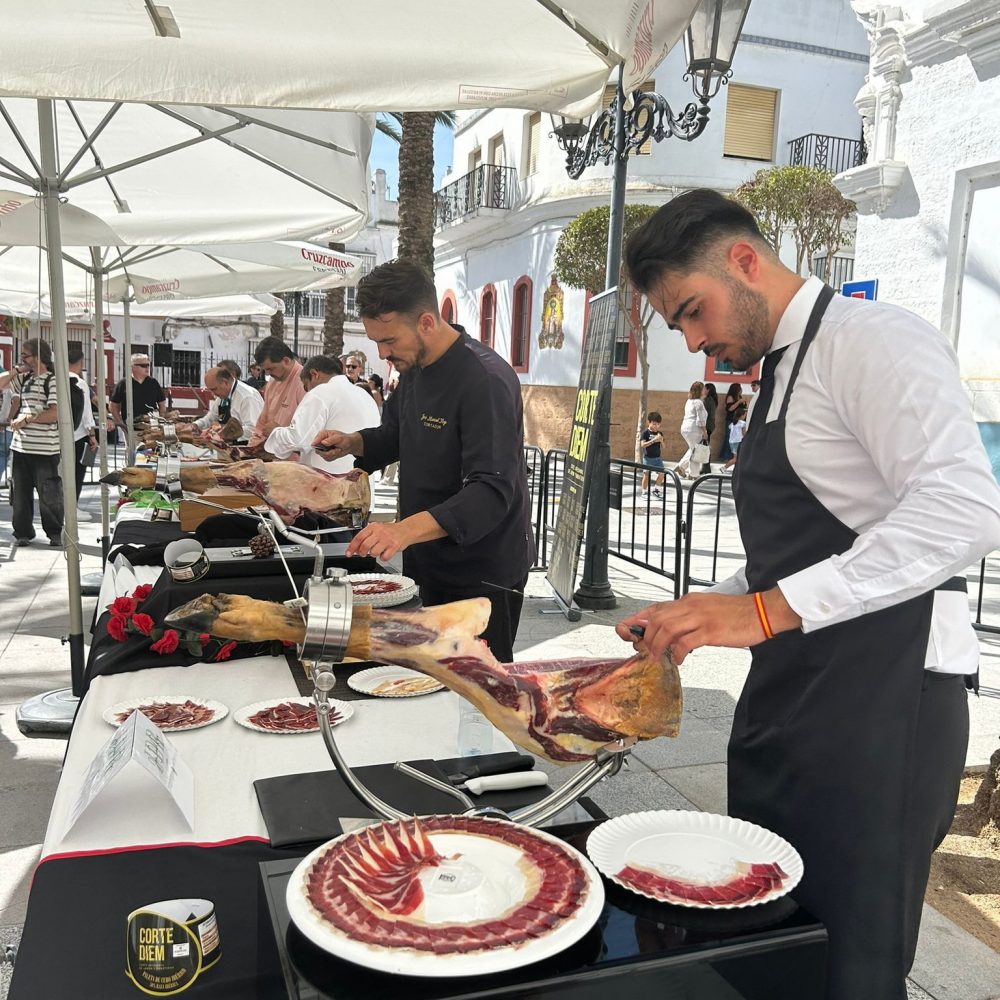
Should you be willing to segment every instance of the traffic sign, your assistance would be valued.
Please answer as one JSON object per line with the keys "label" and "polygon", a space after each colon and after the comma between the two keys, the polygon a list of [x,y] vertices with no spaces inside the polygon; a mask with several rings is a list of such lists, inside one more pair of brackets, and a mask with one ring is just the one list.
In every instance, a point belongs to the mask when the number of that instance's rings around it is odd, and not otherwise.
{"label": "traffic sign", "polygon": [[841,291],[844,296],[854,298],[873,300],[877,299],[878,283],[878,279],[867,279],[847,282],[843,283]]}

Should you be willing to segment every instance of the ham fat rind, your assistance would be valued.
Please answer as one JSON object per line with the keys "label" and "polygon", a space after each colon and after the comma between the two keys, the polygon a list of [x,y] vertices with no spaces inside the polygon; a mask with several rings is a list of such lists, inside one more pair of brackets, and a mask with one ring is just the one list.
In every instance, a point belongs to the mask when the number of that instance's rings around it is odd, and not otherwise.
{"label": "ham fat rind", "polygon": [[[289,523],[305,514],[321,515],[337,524],[351,524],[355,513],[366,519],[370,508],[371,496],[367,474],[356,469],[344,474],[333,474],[294,462],[265,462],[255,459],[230,464],[226,467],[214,470],[206,466],[180,466],[181,487],[186,491],[200,493],[217,486],[230,486],[256,495]],[[155,487],[155,470],[151,468],[128,467],[105,476],[102,482],[131,489],[149,489]]]}
{"label": "ham fat rind", "polygon": [[[589,759],[601,746],[621,738],[649,739],[678,734],[683,698],[678,673],[674,665],[637,656],[626,659],[589,658],[501,664],[478,637],[486,629],[491,605],[486,598],[474,599],[413,611],[355,606],[347,656],[410,667],[435,678],[474,704],[495,726],[521,747],[555,762],[567,763]],[[206,595],[170,613],[168,623],[190,630],[247,641],[261,641],[274,638],[300,643],[305,632],[300,615],[281,605],[233,595]]]}

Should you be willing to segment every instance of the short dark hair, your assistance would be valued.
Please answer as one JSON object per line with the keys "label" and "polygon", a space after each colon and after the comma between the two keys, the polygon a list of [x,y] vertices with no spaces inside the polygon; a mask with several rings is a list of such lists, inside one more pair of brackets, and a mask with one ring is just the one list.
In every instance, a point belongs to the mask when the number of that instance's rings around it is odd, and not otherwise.
{"label": "short dark hair", "polygon": [[83,360],[84,354],[82,347],[73,345],[68,347],[67,358],[68,364],[72,365]]}
{"label": "short dark hair", "polygon": [[276,363],[287,358],[294,360],[294,354],[285,342],[276,336],[267,336],[257,346],[254,353],[255,361],[261,365],[265,360]]}
{"label": "short dark hair", "polygon": [[647,422],[662,422],[662,417],[659,411],[650,411],[647,415]]}
{"label": "short dark hair", "polygon": [[334,376],[343,374],[344,369],[339,359],[323,355],[319,355],[310,358],[303,363],[303,370],[301,375],[304,379],[309,372],[314,371]]}
{"label": "short dark hair", "polygon": [[226,371],[232,375],[233,380],[239,380],[242,376],[242,368],[235,360],[229,359],[225,359],[218,362],[218,367]]}
{"label": "short dark hair", "polygon": [[384,383],[382,377],[375,373],[373,373],[368,378],[369,383],[380,391],[383,389]]}
{"label": "short dark hair", "polygon": [[47,341],[37,338],[33,338],[26,341],[22,344],[22,351],[26,349],[34,356],[38,358],[43,365],[51,371],[52,369],[52,353],[50,345]]}
{"label": "short dark hair", "polygon": [[409,260],[395,260],[380,265],[361,278],[357,286],[356,305],[360,317],[374,319],[393,312],[406,314],[414,319],[422,313],[429,312],[439,317],[436,291],[432,275],[421,265]]}
{"label": "short dark hair", "polygon": [[642,293],[648,293],[662,278],[666,272],[689,273],[704,265],[708,254],[721,239],[743,237],[769,249],[752,214],[740,204],[716,191],[708,189],[695,189],[678,196],[660,208],[630,236],[625,247],[626,267],[632,284]]}

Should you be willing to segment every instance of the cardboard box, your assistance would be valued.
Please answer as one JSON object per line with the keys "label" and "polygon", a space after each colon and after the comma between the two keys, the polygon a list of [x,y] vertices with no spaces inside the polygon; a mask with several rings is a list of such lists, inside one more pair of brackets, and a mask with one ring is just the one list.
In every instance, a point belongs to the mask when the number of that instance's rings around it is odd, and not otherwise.
{"label": "cardboard box", "polygon": [[[219,505],[231,509],[243,509],[253,506],[261,505],[262,501],[253,494],[224,487],[215,487],[202,494],[203,498],[210,503]],[[185,531],[192,531],[206,519],[222,512],[191,499],[182,499],[179,504],[179,515],[181,527]]]}

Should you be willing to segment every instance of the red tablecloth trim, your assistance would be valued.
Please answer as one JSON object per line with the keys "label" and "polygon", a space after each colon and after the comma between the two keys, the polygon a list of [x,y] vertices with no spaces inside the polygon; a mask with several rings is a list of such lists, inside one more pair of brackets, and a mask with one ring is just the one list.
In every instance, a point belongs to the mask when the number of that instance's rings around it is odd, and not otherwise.
{"label": "red tablecloth trim", "polygon": [[132,845],[103,849],[53,853],[41,858],[35,868],[35,873],[45,863],[52,860],[96,856],[180,847],[190,847],[209,848],[229,846],[235,844],[249,842],[256,842],[264,844],[270,844],[269,838],[257,836],[241,836],[214,842],[196,842],[192,841],[159,843],[142,845]]}

